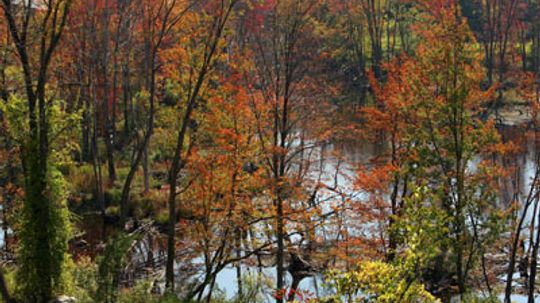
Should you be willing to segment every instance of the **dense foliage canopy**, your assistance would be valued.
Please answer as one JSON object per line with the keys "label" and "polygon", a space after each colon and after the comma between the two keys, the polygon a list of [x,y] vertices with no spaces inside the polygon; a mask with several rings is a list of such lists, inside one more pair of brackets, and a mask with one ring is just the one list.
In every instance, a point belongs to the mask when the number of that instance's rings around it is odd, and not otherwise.
{"label": "dense foliage canopy", "polygon": [[0,296],[6,303],[87,302],[457,302],[535,302],[540,284],[536,279],[540,244],[540,159],[538,117],[540,106],[540,1],[534,0],[21,0],[0,0]]}

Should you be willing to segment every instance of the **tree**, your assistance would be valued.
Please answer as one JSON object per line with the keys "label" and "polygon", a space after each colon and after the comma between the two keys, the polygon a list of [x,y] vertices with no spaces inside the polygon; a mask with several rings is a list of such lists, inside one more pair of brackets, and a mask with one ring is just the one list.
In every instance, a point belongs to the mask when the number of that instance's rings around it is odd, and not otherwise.
{"label": "tree", "polygon": [[[363,190],[370,194],[369,202],[379,206],[373,209],[390,209],[389,213],[383,211],[383,220],[388,220],[388,246],[385,250],[387,259],[393,261],[398,244],[396,237],[392,233],[394,223],[399,220],[404,207],[404,200],[410,193],[409,184],[413,177],[412,171],[414,166],[414,158],[411,162],[410,156],[414,149],[414,144],[410,137],[403,132],[409,123],[418,119],[414,106],[414,99],[407,95],[403,88],[407,86],[407,71],[408,57],[404,56],[386,67],[388,76],[383,86],[379,82],[372,73],[369,78],[376,101],[375,106],[367,107],[361,110],[361,115],[365,120],[366,128],[363,135],[370,141],[380,145],[381,136],[390,145],[385,156],[386,161],[381,162],[377,156],[373,161],[378,161],[373,169],[367,172],[363,167],[359,170],[356,184]],[[385,202],[389,198],[389,205]],[[401,65],[400,61],[405,61]]]}
{"label": "tree", "polygon": [[[324,110],[317,110],[315,104],[319,102],[323,103],[332,96],[332,87],[327,84],[326,79],[317,76],[318,63],[324,55],[318,52],[321,38],[318,34],[321,29],[316,16],[321,6],[320,1],[306,1],[301,3],[297,1],[268,1],[255,8],[250,16],[253,21],[248,29],[250,45],[254,51],[254,70],[246,74],[249,78],[247,84],[252,100],[252,110],[256,120],[255,125],[257,136],[266,183],[268,189],[269,209],[272,214],[272,236],[276,242],[276,302],[284,302],[286,289],[285,280],[286,269],[285,264],[288,255],[291,260],[288,268],[293,278],[293,288],[305,277],[292,270],[294,261],[302,257],[311,258],[310,250],[317,248],[316,227],[335,212],[324,213],[319,196],[321,191],[327,187],[322,180],[322,173],[318,165],[324,166],[324,147],[333,133],[330,125],[334,113],[330,105]],[[294,233],[301,235],[302,239],[296,243],[290,236]],[[287,299],[294,300],[294,291]],[[299,226],[290,222],[303,222]]]}
{"label": "tree", "polygon": [[376,79],[383,82],[384,64],[403,53],[411,54],[412,49],[415,38],[410,28],[417,14],[414,2],[390,0],[358,0],[345,2],[341,1],[331,1],[325,4],[330,13],[323,14],[321,20],[327,24],[328,39],[324,43],[324,49],[328,51],[328,70],[324,73],[335,74],[337,81],[343,88],[338,100],[343,104],[354,101],[353,105],[358,105],[362,106],[369,102],[370,84],[367,73],[370,68],[373,72]]}
{"label": "tree", "polygon": [[58,174],[50,161],[51,123],[49,114],[51,103],[48,99],[47,88],[49,81],[49,69],[64,29],[72,1],[68,0],[49,1],[44,6],[32,1],[16,3],[10,0],[2,0],[2,8],[23,74],[23,81],[26,95],[25,114],[23,128],[28,133],[22,144],[22,159],[25,182],[25,196],[23,225],[20,237],[22,246],[19,252],[22,264],[19,275],[19,281],[24,287],[24,296],[35,302],[49,302],[60,282],[67,249],[66,218],[62,219],[61,196],[62,189],[57,188]]}
{"label": "tree", "polygon": [[[516,189],[517,193],[514,196],[513,204],[517,206],[516,214],[511,218],[510,227],[512,232],[509,242],[509,248],[508,265],[506,271],[506,277],[504,297],[504,303],[511,303],[511,296],[513,292],[514,274],[518,257],[518,250],[523,248],[520,264],[520,272],[524,272],[525,286],[528,297],[528,302],[533,303],[535,298],[537,262],[538,251],[540,244],[539,238],[535,236],[535,228],[538,228],[537,216],[538,202],[540,198],[540,194],[538,191],[538,184],[540,176],[540,157],[537,152],[534,156],[533,168],[533,173],[529,184],[523,193],[521,188]],[[536,83],[534,74],[525,74],[520,92],[527,101],[529,99],[533,128],[523,135],[532,138],[536,142],[538,139],[537,127],[536,127],[538,111],[538,87]],[[525,247],[524,240],[522,235],[527,224],[529,224],[529,242],[527,250]],[[532,208],[532,219],[526,218],[531,215]]]}
{"label": "tree", "polygon": [[[188,134],[188,129],[192,124],[192,118],[195,108],[198,103],[208,75],[215,66],[220,44],[228,20],[232,12],[237,0],[223,0],[215,2],[211,1],[205,4],[210,16],[208,23],[204,22],[202,24],[209,24],[209,32],[201,37],[195,37],[195,39],[200,38],[197,42],[202,42],[202,53],[197,59],[201,61],[195,61],[195,66],[191,67],[187,85],[188,89],[185,93],[185,103],[181,113],[182,119],[179,127],[171,165],[168,174],[168,184],[169,188],[168,199],[168,205],[169,209],[167,251],[166,276],[166,287],[169,292],[174,292],[175,283],[174,272],[174,261],[176,257],[175,241],[177,214],[176,207],[177,187],[180,170],[186,166],[187,156],[191,151],[191,143],[185,152],[185,145]],[[210,13],[212,9],[214,12]]]}
{"label": "tree", "polygon": [[[448,252],[439,255],[432,274],[423,274],[435,286],[438,279],[444,279],[444,268],[455,276],[459,295],[467,294],[470,274],[478,259],[483,257],[481,252],[484,246],[494,240],[501,228],[502,213],[498,212],[493,190],[496,186],[495,178],[501,170],[494,162],[486,160],[481,161],[472,169],[470,165],[478,155],[486,155],[504,151],[492,122],[482,122],[476,113],[494,90],[483,91],[480,84],[484,75],[480,64],[482,57],[474,43],[474,38],[460,12],[459,5],[454,1],[428,1],[420,3],[424,15],[417,32],[421,39],[414,58],[402,58],[389,69],[392,73],[384,90],[376,89],[376,93],[383,102],[379,109],[373,109],[368,112],[384,119],[373,127],[390,135],[391,148],[390,165],[399,173],[395,175],[406,180],[405,186],[428,184],[429,190],[433,192],[433,200],[426,202],[441,209],[447,218],[447,232],[444,236],[449,242],[440,250]],[[395,188],[400,179],[390,178],[394,188],[390,192],[392,214],[396,213]],[[399,210],[390,220],[400,220],[399,214],[404,210]],[[484,231],[480,235],[477,230]],[[375,118],[368,119],[371,123]]]}
{"label": "tree", "polygon": [[121,205],[121,221],[124,223],[128,215],[128,203],[130,195],[131,184],[140,163],[147,151],[147,147],[151,138],[154,126],[155,105],[156,91],[156,74],[161,66],[157,63],[158,53],[164,41],[177,24],[182,18],[189,8],[184,8],[180,7],[181,1],[161,1],[157,6],[157,12],[155,9],[155,4],[149,3],[145,8],[146,21],[144,25],[145,31],[149,36],[145,37],[145,43],[148,47],[145,56],[147,64],[147,71],[150,73],[147,79],[148,89],[149,110],[147,124],[142,142],[136,149],[134,159],[131,165],[122,190]]}
{"label": "tree", "polygon": [[488,111],[494,111],[498,116],[498,108],[503,105],[503,94],[506,89],[507,77],[512,66],[508,62],[509,55],[513,52],[513,45],[518,43],[518,37],[519,31],[515,30],[522,28],[519,20],[520,12],[524,7],[521,5],[522,1],[518,0],[503,1],[499,0],[489,0],[485,1],[472,1],[466,5],[473,8],[469,12],[469,16],[479,43],[483,45],[485,65],[487,72],[486,79],[488,87],[496,83],[499,85],[498,94],[488,106]]}
{"label": "tree", "polygon": [[379,261],[366,261],[359,264],[358,269],[344,273],[335,272],[330,274],[330,283],[337,289],[337,295],[333,297],[340,303],[344,297],[350,302],[441,302],[428,292],[422,282],[422,271],[425,264],[431,263],[440,252],[441,243],[445,229],[445,221],[443,212],[435,206],[424,206],[431,198],[430,190],[426,187],[417,187],[404,203],[404,211],[397,225],[391,227],[400,235],[403,244],[395,259],[387,263]]}

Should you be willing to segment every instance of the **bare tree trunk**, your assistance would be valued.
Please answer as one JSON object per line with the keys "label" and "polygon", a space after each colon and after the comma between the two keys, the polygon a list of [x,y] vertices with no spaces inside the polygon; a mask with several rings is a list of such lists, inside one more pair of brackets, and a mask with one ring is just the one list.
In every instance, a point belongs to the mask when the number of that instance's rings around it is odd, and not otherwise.
{"label": "bare tree trunk", "polygon": [[[536,238],[533,245],[531,254],[530,269],[528,287],[527,294],[528,292],[528,303],[535,303],[536,278],[537,269],[538,261],[538,254],[540,243],[540,214],[539,219],[536,228],[537,228],[536,233]],[[535,216],[538,214],[534,214]]]}
{"label": "bare tree trunk", "polygon": [[277,214],[276,218],[277,222],[277,234],[278,248],[276,257],[277,259],[276,269],[277,273],[277,281],[276,286],[278,293],[276,297],[276,303],[282,303],[285,295],[284,282],[284,221],[283,206],[283,202],[279,197],[276,202],[277,202]]}
{"label": "bare tree trunk", "polygon": [[[94,174],[95,186],[95,191],[98,203],[100,210],[102,222],[102,240],[105,241],[105,211],[106,209],[104,192],[103,185],[103,177],[100,158],[99,157],[97,145],[97,112],[94,106],[95,115],[94,113],[95,120],[93,124],[93,134],[91,142],[91,149],[93,169]],[[97,103],[94,100],[94,105]]]}
{"label": "bare tree trunk", "polygon": [[[114,126],[111,119],[110,114],[111,109],[109,102],[110,89],[109,84],[109,74],[108,76],[109,68],[109,34],[110,10],[109,1],[105,0],[103,16],[102,17],[102,35],[101,40],[103,51],[100,62],[101,64],[101,71],[103,78],[103,91],[102,96],[103,108],[103,121],[104,125],[103,134],[106,150],[108,169],[109,183],[113,184],[116,179],[116,174],[114,162],[113,130]],[[111,98],[112,102],[116,101]]]}
{"label": "bare tree trunk", "polygon": [[[243,300],[244,295],[243,291],[242,270],[242,266],[240,261],[235,264],[236,270],[237,285],[238,289],[237,295],[240,300]],[[242,256],[241,250],[242,244],[242,240],[241,242],[242,236],[242,231],[238,228],[237,227],[236,234],[236,258],[240,260]]]}
{"label": "bare tree trunk", "polygon": [[515,230],[513,234],[512,243],[510,249],[510,253],[506,278],[504,301],[506,303],[511,303],[513,277],[515,269],[517,254],[521,232],[524,223],[530,207],[534,201],[538,201],[539,195],[540,193],[538,189],[538,182],[540,182],[540,153],[536,155],[536,163],[535,174],[531,183],[527,197],[525,201],[524,207]]}
{"label": "bare tree trunk", "polygon": [[123,89],[124,123],[124,142],[126,142],[130,135],[131,129],[131,118],[132,120],[131,113],[131,95],[130,91],[131,89],[129,79],[130,75],[129,68],[129,64],[127,63],[122,67],[123,73]]}
{"label": "bare tree trunk", "polygon": [[150,177],[149,168],[148,149],[148,144],[144,149],[143,160],[142,165],[143,169],[144,193],[148,193],[150,190]]}

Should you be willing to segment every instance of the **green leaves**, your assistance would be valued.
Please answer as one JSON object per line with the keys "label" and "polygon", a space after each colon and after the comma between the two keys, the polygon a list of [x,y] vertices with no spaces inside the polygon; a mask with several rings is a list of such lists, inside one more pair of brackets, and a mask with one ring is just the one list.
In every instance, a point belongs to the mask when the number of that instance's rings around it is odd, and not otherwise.
{"label": "green leaves", "polygon": [[405,199],[405,204],[402,215],[397,219],[397,223],[393,226],[394,232],[401,237],[400,242],[403,246],[398,254],[398,260],[413,275],[421,275],[421,271],[427,267],[435,257],[441,253],[441,248],[447,240],[446,235],[448,232],[448,216],[436,205],[439,205],[438,196],[429,190],[427,186],[413,188],[413,192],[410,197]]}
{"label": "green leaves", "polygon": [[132,248],[133,242],[138,240],[141,236],[140,234],[136,233],[128,234],[120,233],[109,240],[103,255],[98,262],[98,287],[96,297],[96,301],[102,303],[111,303],[117,301],[120,284],[120,279],[123,268],[125,265],[128,251]]}
{"label": "green leaves", "polygon": [[329,275],[330,286],[336,290],[335,300],[339,302],[373,302],[377,303],[404,302],[440,302],[426,290],[422,282],[423,270],[440,254],[447,230],[447,218],[443,212],[435,206],[437,198],[426,185],[413,189],[412,194],[405,201],[404,212],[396,220],[396,224],[392,226],[392,232],[399,236],[401,245],[394,261],[390,263],[378,261],[368,261],[359,264],[359,269],[346,273],[332,272]]}
{"label": "green leaves", "polygon": [[[26,188],[26,200],[19,216],[20,221],[16,229],[20,241],[17,254],[19,263],[17,274],[19,296],[31,301],[36,300],[34,296],[35,290],[40,288],[46,283],[51,283],[53,294],[61,294],[68,289],[70,280],[68,268],[71,262],[67,249],[69,240],[72,234],[70,215],[66,202],[67,192],[67,184],[62,173],[50,162],[46,177],[46,188],[43,193],[37,195],[33,192],[34,188]],[[44,281],[38,267],[45,272],[49,273],[52,281]],[[44,234],[48,237],[48,241],[42,241]]]}
{"label": "green leaves", "polygon": [[[66,102],[62,100],[54,100],[49,102],[47,109],[47,121],[49,145],[51,149],[50,159],[58,165],[71,162],[72,160],[71,152],[80,150],[77,142],[80,131],[80,122],[82,118],[82,114],[80,110],[72,111],[65,110],[69,107]],[[0,111],[4,116],[7,127],[7,133],[21,148],[29,143],[30,134],[28,126],[29,125],[27,101],[12,94],[9,98],[8,102],[0,102]]]}

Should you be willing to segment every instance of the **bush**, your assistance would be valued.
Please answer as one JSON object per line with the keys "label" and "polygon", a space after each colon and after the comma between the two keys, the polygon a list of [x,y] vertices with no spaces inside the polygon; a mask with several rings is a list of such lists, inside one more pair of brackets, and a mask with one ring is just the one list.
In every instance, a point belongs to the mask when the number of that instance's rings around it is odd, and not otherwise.
{"label": "bush", "polygon": [[123,289],[119,297],[118,303],[149,303],[158,302],[156,295],[151,294],[151,281],[143,281],[136,284],[133,288],[129,289]]}
{"label": "bush", "polygon": [[121,200],[122,194],[122,188],[115,186],[114,186],[110,188],[106,190],[105,190],[104,194],[107,205],[119,205]]}
{"label": "bush", "polygon": [[156,224],[159,225],[165,226],[167,223],[169,218],[168,211],[169,210],[164,209],[162,210],[161,210],[156,214],[154,219]]}
{"label": "bush", "polygon": [[469,294],[463,298],[463,302],[466,303],[500,303],[501,301],[495,296],[491,297],[487,297]]}
{"label": "bush", "polygon": [[331,274],[330,284],[337,292],[335,296],[329,298],[324,302],[361,302],[384,303],[402,302],[405,303],[434,303],[440,301],[426,291],[423,284],[403,273],[403,269],[392,264],[381,262],[367,262],[362,264],[358,270],[339,274]]}
{"label": "bush", "polygon": [[85,164],[80,166],[74,165],[70,165],[68,174],[69,182],[69,189],[71,196],[75,199],[69,199],[72,201],[92,201],[95,193],[96,183],[92,165]]}
{"label": "bush", "polygon": [[119,233],[110,238],[106,246],[103,254],[98,261],[98,273],[96,297],[96,302],[117,302],[120,284],[121,269],[126,265],[126,255],[134,241],[136,241],[139,235]]}
{"label": "bush", "polygon": [[120,210],[119,206],[108,206],[105,211],[105,215],[109,217],[115,217],[119,216],[120,212]]}
{"label": "bush", "polygon": [[88,164],[78,166],[76,165],[72,165],[69,170],[69,178],[71,186],[71,192],[76,194],[83,193],[94,193],[96,185],[94,173],[93,166]]}
{"label": "bush", "polygon": [[141,219],[149,217],[156,213],[158,213],[160,209],[166,208],[167,204],[167,194],[159,190],[150,190],[148,193],[139,195],[134,195],[131,201],[130,206],[131,210],[135,217]]}
{"label": "bush", "polygon": [[82,258],[73,268],[72,273],[74,288],[69,294],[70,295],[77,299],[77,303],[93,303],[95,302],[93,298],[95,297],[97,289],[97,268],[96,264],[92,262],[89,258]]}

